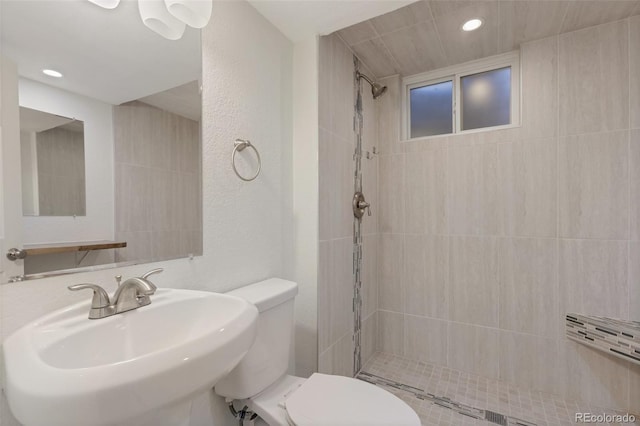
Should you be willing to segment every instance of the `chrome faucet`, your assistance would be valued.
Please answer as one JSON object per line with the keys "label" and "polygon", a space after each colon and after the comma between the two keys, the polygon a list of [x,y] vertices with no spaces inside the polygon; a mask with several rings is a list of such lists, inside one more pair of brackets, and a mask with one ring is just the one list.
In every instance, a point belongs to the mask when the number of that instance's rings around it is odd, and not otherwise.
{"label": "chrome faucet", "polygon": [[157,268],[146,273],[140,277],[133,277],[126,280],[120,284],[121,276],[115,277],[119,285],[111,300],[105,290],[101,287],[97,285],[88,283],[69,286],[68,289],[72,291],[76,291],[84,289],[92,289],[94,293],[88,319],[99,319],[135,309],[151,304],[151,300],[149,296],[154,294],[157,288],[148,278],[151,275],[163,272],[163,268]]}

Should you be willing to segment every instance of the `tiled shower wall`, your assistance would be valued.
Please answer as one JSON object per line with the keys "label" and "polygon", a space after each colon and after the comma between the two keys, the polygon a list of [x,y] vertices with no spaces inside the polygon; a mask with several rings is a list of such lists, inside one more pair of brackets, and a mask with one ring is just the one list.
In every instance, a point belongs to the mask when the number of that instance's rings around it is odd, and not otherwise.
{"label": "tiled shower wall", "polygon": [[640,368],[564,338],[564,314],[571,312],[640,320],[640,17],[636,17],[524,44],[521,48],[522,74],[522,127],[400,143],[400,78],[385,78],[390,93],[380,100],[378,127],[381,147],[379,192],[380,212],[378,350],[455,368],[601,406],[640,412]]}
{"label": "tiled shower wall", "polygon": [[[354,284],[353,267],[353,216],[351,204],[354,191],[355,164],[354,160],[355,140],[353,127],[354,107],[354,65],[353,54],[336,34],[320,38],[319,55],[319,232],[318,322],[319,372],[353,376],[353,319],[352,304]],[[377,279],[376,266],[378,238],[377,233],[377,157],[362,160],[363,178],[363,192],[372,205],[372,215],[363,217],[363,244],[364,256],[362,285],[363,297],[362,322],[362,358],[363,364],[373,353],[376,345],[377,327]],[[372,152],[377,143],[377,129],[375,123],[375,107],[368,84],[363,82],[363,109],[364,121],[363,152]],[[361,71],[373,77],[368,70],[361,63]]]}
{"label": "tiled shower wall", "polygon": [[137,101],[113,107],[114,120],[116,239],[127,242],[127,248],[116,250],[116,261],[178,258],[202,254],[202,212],[200,126],[197,122]]}

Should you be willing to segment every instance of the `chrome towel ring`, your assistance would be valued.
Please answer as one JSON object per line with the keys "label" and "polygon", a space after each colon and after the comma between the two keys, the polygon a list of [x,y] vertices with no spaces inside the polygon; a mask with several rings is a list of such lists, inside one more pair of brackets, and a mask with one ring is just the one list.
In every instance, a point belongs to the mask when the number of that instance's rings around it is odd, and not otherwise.
{"label": "chrome towel ring", "polygon": [[[252,143],[248,140],[236,139],[234,143],[234,147],[231,161],[232,167],[237,176],[244,181],[252,181],[257,178],[261,170],[261,159],[260,155],[258,151]],[[255,153],[257,157],[258,163],[258,168],[254,175],[248,178],[241,175],[238,171],[236,167],[235,162],[236,153],[242,151],[247,147],[251,148]]]}

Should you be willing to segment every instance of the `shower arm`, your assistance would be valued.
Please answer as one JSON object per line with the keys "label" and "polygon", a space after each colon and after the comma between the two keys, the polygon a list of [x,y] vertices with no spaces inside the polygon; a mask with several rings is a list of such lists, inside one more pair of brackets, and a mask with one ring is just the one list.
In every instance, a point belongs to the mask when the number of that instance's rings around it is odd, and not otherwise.
{"label": "shower arm", "polygon": [[370,78],[363,74],[358,71],[356,71],[356,78],[358,79],[362,78],[365,79],[373,88],[374,83],[373,82]]}

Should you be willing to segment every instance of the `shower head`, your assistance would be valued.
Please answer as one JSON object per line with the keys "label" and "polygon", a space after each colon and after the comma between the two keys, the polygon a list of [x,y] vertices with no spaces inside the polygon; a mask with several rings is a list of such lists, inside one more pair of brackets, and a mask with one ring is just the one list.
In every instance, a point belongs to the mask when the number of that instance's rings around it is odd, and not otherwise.
{"label": "shower head", "polygon": [[359,79],[361,78],[368,82],[371,86],[371,88],[372,94],[374,99],[376,99],[383,95],[386,91],[388,86],[384,86],[376,82],[373,82],[370,78],[363,74],[358,71],[356,71],[356,78]]}

